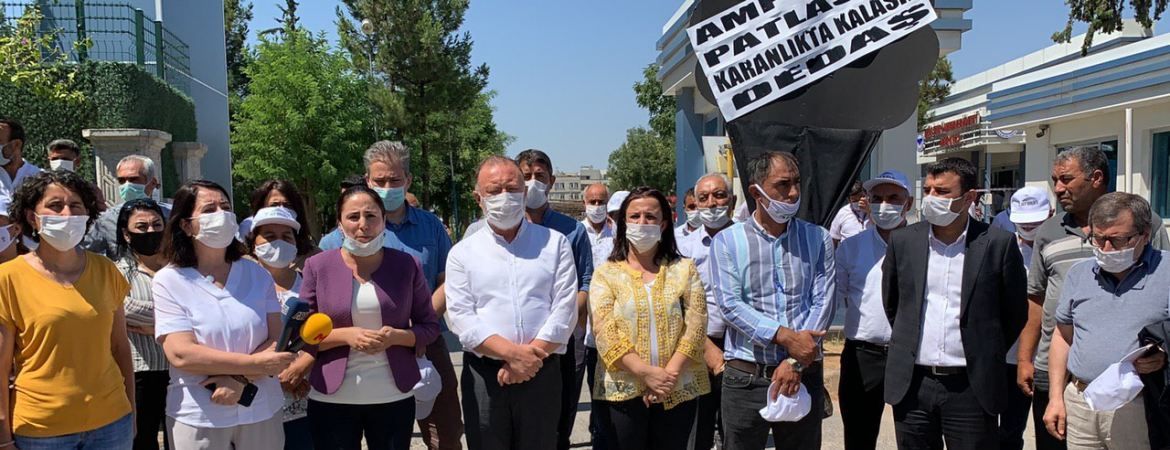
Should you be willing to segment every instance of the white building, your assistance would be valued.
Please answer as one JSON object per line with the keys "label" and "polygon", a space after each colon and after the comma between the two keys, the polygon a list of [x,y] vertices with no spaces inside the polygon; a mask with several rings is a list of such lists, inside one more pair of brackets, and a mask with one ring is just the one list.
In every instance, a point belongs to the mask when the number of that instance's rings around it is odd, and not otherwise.
{"label": "white building", "polygon": [[605,176],[605,170],[597,169],[591,166],[582,166],[578,172],[574,173],[556,173],[556,180],[549,196],[549,200],[557,202],[582,202],[584,192],[590,185],[597,184],[609,184]]}

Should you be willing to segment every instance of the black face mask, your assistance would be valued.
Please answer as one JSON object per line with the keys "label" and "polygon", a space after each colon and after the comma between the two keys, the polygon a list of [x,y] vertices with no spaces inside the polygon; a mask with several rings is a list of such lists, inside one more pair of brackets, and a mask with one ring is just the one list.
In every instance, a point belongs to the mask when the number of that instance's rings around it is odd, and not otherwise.
{"label": "black face mask", "polygon": [[129,232],[129,247],[136,253],[145,256],[153,256],[159,252],[164,234],[163,230],[162,231],[148,232],[141,233]]}

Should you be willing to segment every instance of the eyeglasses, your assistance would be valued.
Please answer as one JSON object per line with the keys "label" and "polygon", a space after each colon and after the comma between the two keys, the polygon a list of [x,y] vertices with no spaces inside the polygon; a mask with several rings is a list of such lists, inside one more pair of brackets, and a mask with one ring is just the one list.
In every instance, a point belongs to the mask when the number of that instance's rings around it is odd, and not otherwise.
{"label": "eyeglasses", "polygon": [[1107,237],[1095,235],[1086,238],[1086,242],[1091,242],[1095,247],[1104,248],[1107,241],[1113,249],[1120,249],[1125,248],[1132,242],[1134,238],[1142,235],[1143,233],[1138,232],[1127,236],[1121,236]]}

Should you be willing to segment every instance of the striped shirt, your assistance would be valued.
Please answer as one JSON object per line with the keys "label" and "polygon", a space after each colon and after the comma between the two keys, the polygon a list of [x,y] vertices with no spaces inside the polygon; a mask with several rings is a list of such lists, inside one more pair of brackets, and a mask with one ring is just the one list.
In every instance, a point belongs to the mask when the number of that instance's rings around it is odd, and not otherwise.
{"label": "striped shirt", "polygon": [[[1031,263],[1028,273],[1028,294],[1044,296],[1041,336],[1034,360],[1036,370],[1047,372],[1050,346],[1056,323],[1055,314],[1065,280],[1070,269],[1078,262],[1094,258],[1093,246],[1086,241],[1087,235],[1070,214],[1062,212],[1045,221],[1036,232]],[[1162,219],[1155,214],[1155,233],[1150,243],[1157,250],[1170,250],[1165,228],[1162,224]]]}
{"label": "striped shirt", "polygon": [[796,330],[827,330],[834,310],[835,286],[834,246],[827,229],[798,219],[791,219],[785,233],[778,238],[771,237],[754,218],[745,222],[735,224],[717,235],[711,248],[710,278],[716,300],[726,320],[725,360],[737,359],[765,365],[777,365],[788,357],[787,350],[772,341],[780,327]]}
{"label": "striped shirt", "polygon": [[[152,293],[152,286],[153,276],[142,270],[132,258],[123,258],[117,263],[117,267],[131,285],[131,289],[124,302],[125,317],[127,325],[139,327],[153,328],[155,324],[154,317],[154,305]],[[167,359],[161,347],[154,338],[153,334],[143,334],[127,331],[131,348],[134,372],[169,370],[169,365]]]}

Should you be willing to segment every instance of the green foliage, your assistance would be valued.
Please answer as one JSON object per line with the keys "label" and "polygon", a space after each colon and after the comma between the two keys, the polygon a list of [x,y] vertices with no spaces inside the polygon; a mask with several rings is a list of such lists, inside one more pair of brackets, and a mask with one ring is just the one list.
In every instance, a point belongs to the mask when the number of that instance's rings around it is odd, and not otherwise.
{"label": "green foliage", "polygon": [[[354,66],[366,71],[372,54],[373,70],[376,79],[372,91],[373,104],[379,107],[379,137],[391,137],[409,142],[418,150],[417,164],[413,165],[416,186],[428,186],[418,197],[424,206],[431,206],[432,184],[441,179],[440,167],[432,167],[433,160],[448,157],[456,141],[444,138],[443,116],[459,114],[473,108],[487,84],[488,70],[486,64],[473,68],[470,55],[473,43],[469,34],[459,32],[470,0],[343,0],[346,10],[337,9],[340,42],[352,54]],[[358,28],[363,19],[369,19],[374,27],[371,36],[364,35]]]}
{"label": "green foliage", "polygon": [[[16,19],[14,27],[5,27],[0,32],[0,80],[27,90],[35,95],[55,101],[59,101],[75,106],[81,103],[84,99],[83,93],[74,89],[74,69],[53,63],[64,59],[66,55],[58,47],[56,33],[50,32],[46,33],[42,28],[43,15],[39,7],[28,6],[21,17]],[[75,43],[74,47],[84,47],[91,44],[87,42]]]}
{"label": "green foliage", "polygon": [[[62,138],[74,140],[82,147],[84,163],[78,171],[93,180],[92,148],[82,136],[81,131],[88,128],[141,128],[162,130],[172,134],[174,142],[197,141],[197,132],[193,102],[186,96],[142,68],[132,64],[104,62],[88,62],[74,67],[73,78],[74,88],[82,94],[83,100],[76,104],[39,95],[26,87],[16,85],[7,80],[0,80],[0,103],[3,107],[5,116],[21,122],[27,133],[24,154],[25,159],[40,167],[47,167],[46,146],[52,140]],[[169,145],[163,152],[162,173],[166,197],[179,187]]]}
{"label": "green foliage", "polygon": [[231,94],[233,103],[246,96],[248,91],[247,87],[249,80],[244,70],[248,63],[250,57],[246,42],[249,31],[248,23],[253,17],[253,4],[244,0],[224,0],[224,16],[226,35],[226,47],[228,78],[228,88]]}
{"label": "green foliage", "polygon": [[[1082,47],[1082,55],[1086,54],[1091,46],[1094,35],[1098,32],[1108,33],[1122,30],[1123,23],[1123,15],[1125,8],[1125,0],[1064,0],[1069,8],[1069,14],[1066,26],[1063,30],[1055,32],[1052,36],[1053,41],[1060,43],[1066,43],[1071,42],[1073,27],[1076,22],[1082,22],[1087,24],[1088,28]],[[1168,0],[1129,0],[1129,5],[1134,11],[1134,17],[1143,27],[1152,28],[1155,21],[1160,19],[1161,15],[1167,8]]]}
{"label": "green foliage", "polygon": [[925,125],[933,120],[933,115],[928,112],[933,105],[943,100],[950,95],[951,85],[955,82],[951,64],[946,57],[940,57],[932,71],[924,79],[919,81],[920,93],[917,106],[917,128],[920,132]]}
{"label": "green foliage", "polygon": [[651,63],[643,70],[644,79],[634,85],[637,104],[650,112],[650,128],[660,136],[673,142],[675,135],[675,98],[671,96],[664,96],[661,84],[657,79],[659,68],[656,63]]}
{"label": "green foliage", "polygon": [[323,34],[316,37],[301,29],[283,31],[279,37],[261,36],[254,59],[244,71],[251,80],[249,95],[241,101],[233,119],[232,145],[234,154],[233,171],[236,192],[247,193],[262,182],[273,179],[281,179],[294,183],[305,196],[313,234],[319,237],[321,220],[337,196],[337,185],[346,175],[362,172],[362,155],[369,142],[371,125],[367,105],[367,86],[351,69],[348,54],[330,49]]}
{"label": "green foliage", "polygon": [[613,191],[630,189],[641,186],[650,186],[662,190],[666,196],[674,195],[676,181],[675,169],[676,165],[673,141],[669,141],[658,135],[655,131],[641,127],[627,130],[627,139],[617,150],[610,154],[608,175],[610,189]]}

